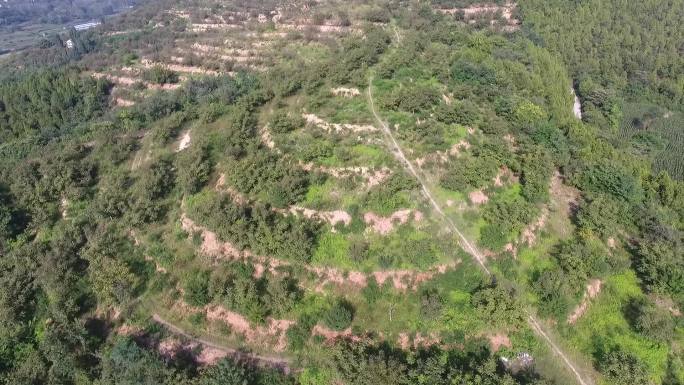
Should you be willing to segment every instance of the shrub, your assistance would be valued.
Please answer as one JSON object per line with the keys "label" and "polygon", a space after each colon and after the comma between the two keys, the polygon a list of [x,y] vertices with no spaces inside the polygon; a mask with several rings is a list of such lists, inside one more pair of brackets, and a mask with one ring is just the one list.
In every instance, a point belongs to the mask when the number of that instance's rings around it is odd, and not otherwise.
{"label": "shrub", "polygon": [[348,328],[353,320],[354,314],[354,310],[351,304],[344,300],[340,300],[330,307],[327,312],[324,313],[323,317],[323,321],[326,326],[334,330],[340,331]]}
{"label": "shrub", "polygon": [[672,317],[667,310],[661,309],[646,299],[636,299],[631,302],[627,308],[627,312],[626,317],[634,329],[638,332],[650,338],[660,341],[665,342],[672,338],[675,325]]}
{"label": "shrub", "polygon": [[381,288],[374,277],[373,277],[368,280],[367,286],[362,289],[362,294],[367,303],[371,305],[375,304],[378,299],[382,296],[382,292]]}
{"label": "shrub", "polygon": [[209,293],[209,272],[195,270],[190,272],[186,278],[183,286],[184,292],[184,300],[194,306],[203,306],[209,303],[211,300]]}
{"label": "shrub", "polygon": [[472,298],[472,303],[482,318],[491,325],[495,327],[518,327],[524,323],[524,315],[522,311],[522,307],[517,298],[516,294],[509,291],[499,286],[480,290],[475,293]]}
{"label": "shrub", "polygon": [[481,188],[491,181],[496,174],[498,167],[496,160],[488,157],[473,157],[456,162],[452,162],[448,170],[442,177],[439,184],[450,190],[464,192]]}
{"label": "shrub", "polygon": [[651,384],[649,377],[648,371],[644,364],[633,354],[622,350],[613,350],[602,357],[599,363],[599,368],[600,372],[610,379],[610,383],[617,385],[644,385]]}
{"label": "shrub", "polygon": [[495,250],[500,250],[508,243],[509,239],[509,235],[506,231],[505,227],[500,224],[486,224],[481,230],[479,243],[483,246],[490,249]]}
{"label": "shrub", "polygon": [[443,306],[444,301],[441,295],[435,288],[423,290],[420,296],[420,312],[421,316],[429,320],[433,320],[440,316]]}
{"label": "shrub", "polygon": [[178,83],[179,79],[178,73],[175,72],[166,67],[160,65],[156,65],[143,73],[143,79],[150,82],[157,84],[171,84]]}
{"label": "shrub", "polygon": [[288,114],[287,112],[281,111],[277,111],[273,116],[269,124],[269,127],[272,132],[276,134],[282,134],[287,133],[304,126],[305,122],[301,116]]}
{"label": "shrub", "polygon": [[536,278],[533,283],[533,287],[540,301],[539,311],[542,316],[552,316],[558,319],[563,319],[568,312],[570,306],[569,295],[569,290],[566,283],[566,279],[562,270],[557,268],[542,271]]}

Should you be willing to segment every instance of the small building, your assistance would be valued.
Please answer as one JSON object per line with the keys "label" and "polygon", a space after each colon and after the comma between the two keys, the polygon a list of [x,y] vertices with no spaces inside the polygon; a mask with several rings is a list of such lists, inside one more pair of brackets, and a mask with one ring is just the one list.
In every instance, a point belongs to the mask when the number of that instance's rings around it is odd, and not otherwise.
{"label": "small building", "polygon": [[68,39],[65,43],[66,48],[68,49],[72,49],[74,48],[74,44],[72,40],[73,39]]}

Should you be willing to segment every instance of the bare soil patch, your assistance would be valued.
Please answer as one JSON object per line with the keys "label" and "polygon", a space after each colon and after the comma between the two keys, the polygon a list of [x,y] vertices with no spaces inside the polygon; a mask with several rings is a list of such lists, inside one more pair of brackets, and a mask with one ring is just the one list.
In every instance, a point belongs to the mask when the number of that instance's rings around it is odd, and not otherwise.
{"label": "bare soil patch", "polygon": [[342,124],[338,123],[330,123],[322,119],[314,114],[302,114],[307,123],[322,129],[329,133],[356,133],[373,132],[378,131],[376,127],[372,125],[366,125],[350,124],[346,123]]}
{"label": "bare soil patch", "polygon": [[544,227],[548,218],[549,214],[548,208],[544,207],[536,221],[528,225],[523,231],[521,235],[521,243],[526,243],[529,247],[533,246],[536,242],[537,237],[536,233]]}
{"label": "bare soil patch", "polygon": [[591,300],[597,297],[601,290],[603,282],[597,279],[593,279],[587,284],[585,293],[582,301],[573,311],[567,318],[567,323],[572,324],[576,323],[579,318],[586,312],[589,306]]}
{"label": "bare soil patch", "polygon": [[357,176],[364,179],[364,187],[367,189],[380,184],[389,178],[392,174],[392,170],[388,167],[374,168],[363,166],[337,167],[316,166],[312,163],[301,163],[301,167],[306,171],[318,171],[332,176],[339,179]]}
{"label": "bare soil patch", "polygon": [[489,336],[489,340],[490,346],[492,352],[496,352],[502,348],[502,347],[511,348],[512,346],[511,342],[507,335],[503,333],[499,333],[494,335]]}
{"label": "bare soil patch", "polygon": [[485,203],[488,202],[489,198],[484,192],[483,190],[476,190],[469,193],[469,198],[472,204],[477,205],[475,206],[480,205]]}
{"label": "bare soil patch", "polygon": [[356,96],[360,96],[361,94],[359,88],[354,88],[339,87],[331,89],[331,93],[336,96],[340,96],[348,98],[352,98]]}
{"label": "bare soil patch", "polygon": [[416,210],[410,209],[402,209],[394,213],[387,217],[383,217],[371,212],[365,213],[363,219],[366,224],[370,226],[370,229],[378,234],[385,235],[390,233],[394,229],[395,223],[400,225],[408,223],[411,218],[416,222],[421,221],[423,217],[422,213]]}
{"label": "bare soil patch", "polygon": [[340,340],[348,340],[354,342],[360,342],[362,338],[353,334],[351,328],[348,328],[342,331],[338,331],[332,330],[324,326],[317,324],[312,331],[312,335],[316,336],[317,335],[321,336],[325,338],[327,344],[332,344]]}
{"label": "bare soil patch", "polygon": [[185,131],[181,138],[181,139],[176,150],[176,152],[180,152],[189,147],[191,140],[190,130],[186,131]]}

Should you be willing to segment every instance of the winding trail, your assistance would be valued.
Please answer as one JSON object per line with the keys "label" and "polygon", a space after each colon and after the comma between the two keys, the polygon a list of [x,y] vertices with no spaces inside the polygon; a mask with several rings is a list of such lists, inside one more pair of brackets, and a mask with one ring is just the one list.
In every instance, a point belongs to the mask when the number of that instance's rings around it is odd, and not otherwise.
{"label": "winding trail", "polygon": [[262,356],[246,352],[236,349],[216,344],[212,342],[199,338],[193,336],[178,326],[171,323],[155,313],[151,316],[155,322],[165,327],[174,334],[179,335],[191,341],[207,347],[219,350],[225,353],[232,358],[258,366],[274,368],[279,370],[286,374],[291,372],[288,360],[278,357]]}
{"label": "winding trail", "polygon": [[[380,117],[375,107],[372,92],[372,83],[373,79],[370,75],[368,90],[368,100],[371,111],[375,119],[380,126],[385,137],[391,145],[393,153],[399,160],[405,164],[406,168],[415,179],[420,183],[423,193],[437,213],[444,219],[448,226],[459,238],[461,244],[468,253],[476,260],[488,277],[492,275],[490,271],[486,266],[484,257],[472,244],[457,227],[451,218],[448,217],[437,202],[424,179],[405,155],[400,145],[385,122]],[[542,338],[556,355],[559,356],[564,363],[577,379],[577,383],[581,385],[593,385],[592,381],[585,379],[576,367],[567,356],[553,341],[535,316],[525,309],[528,319],[528,323],[534,332]]]}

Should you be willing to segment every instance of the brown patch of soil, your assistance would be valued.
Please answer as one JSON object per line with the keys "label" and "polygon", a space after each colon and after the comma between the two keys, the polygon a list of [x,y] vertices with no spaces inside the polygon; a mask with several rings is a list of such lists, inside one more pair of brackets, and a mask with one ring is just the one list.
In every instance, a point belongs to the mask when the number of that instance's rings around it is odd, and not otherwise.
{"label": "brown patch of soil", "polygon": [[571,186],[569,186],[564,183],[562,175],[556,170],[552,178],[549,192],[553,199],[569,217],[575,209],[576,210],[581,193],[579,190]]}
{"label": "brown patch of soil", "polygon": [[269,341],[272,341],[275,337],[274,351],[284,351],[286,347],[286,331],[296,322],[289,320],[284,320],[268,319],[268,326],[253,326],[244,316],[226,309],[217,305],[209,305],[206,309],[206,315],[208,320],[223,322],[230,326],[233,332],[243,335],[248,342],[253,343],[265,343],[270,345]]}
{"label": "brown patch of soil", "polygon": [[396,212],[387,217],[383,217],[371,212],[364,213],[363,221],[375,232],[382,235],[385,235],[391,232],[394,228],[394,223],[406,224],[412,216],[412,212],[414,221],[418,222],[423,219],[423,214],[411,209],[404,209]]}
{"label": "brown patch of soil", "polygon": [[658,296],[651,296],[656,305],[657,306],[670,312],[673,316],[678,317],[683,316],[680,310],[671,298]]}
{"label": "brown patch of soil", "polygon": [[121,98],[116,98],[115,101],[115,105],[119,107],[130,107],[136,104],[135,103],[135,102],[125,99]]}
{"label": "brown patch of soil", "polygon": [[497,175],[493,178],[493,183],[495,187],[501,187],[508,183],[514,183],[518,182],[518,178],[514,175],[512,171],[505,166],[504,166],[499,169]]}
{"label": "brown patch of soil", "polygon": [[245,205],[249,203],[249,201],[243,194],[236,190],[232,187],[226,185],[225,174],[221,173],[214,187],[215,190],[219,192],[227,193],[236,204],[241,205]]}
{"label": "brown patch of soil", "polygon": [[303,114],[304,119],[310,124],[320,128],[329,133],[347,133],[349,132],[354,133],[358,133],[371,132],[378,131],[376,127],[372,125],[366,125],[348,124],[330,123],[320,118],[314,114]]}
{"label": "brown patch of soil", "polygon": [[[467,7],[457,8],[438,8],[437,11],[442,13],[452,15],[458,14],[462,15],[465,20],[470,23],[474,23],[476,19],[484,15],[491,15],[493,19],[494,15],[501,15],[505,22],[504,30],[509,31],[514,31],[518,29],[520,24],[519,20],[513,17],[513,13],[517,6],[517,4],[512,2],[507,2],[502,5],[482,3],[480,4],[474,4]],[[489,24],[496,25],[496,20],[492,19]]]}
{"label": "brown patch of soil", "polygon": [[116,333],[119,335],[124,336],[132,336],[136,335],[141,332],[141,328],[137,326],[126,324],[125,324],[116,329]]}
{"label": "brown patch of soil", "polygon": [[383,167],[376,169],[364,166],[341,167],[333,168],[335,167],[316,166],[312,163],[299,163],[303,170],[308,171],[318,171],[332,176],[336,178],[346,178],[356,176],[358,176],[365,179],[364,187],[367,189],[380,184],[389,178],[392,174],[392,170],[387,167]]}
{"label": "brown patch of soil", "polygon": [[331,89],[331,93],[336,96],[340,96],[348,98],[352,98],[361,94],[358,88],[353,88],[337,87],[339,88],[335,88]]}
{"label": "brown patch of soil", "polygon": [[476,190],[469,193],[469,198],[471,202],[475,205],[480,205],[486,203],[489,199],[487,195],[481,190]]}
{"label": "brown patch of soil", "polygon": [[213,365],[228,355],[226,351],[212,347],[204,346],[199,354],[195,357],[195,361],[199,364],[204,366]]}
{"label": "brown patch of soil", "polygon": [[490,336],[489,337],[489,341],[492,352],[496,352],[502,347],[511,348],[512,346],[511,342],[507,335],[502,333],[500,333]]}
{"label": "brown patch of soil", "polygon": [[438,151],[424,155],[424,156],[416,158],[414,161],[419,167],[423,167],[424,165],[435,164],[444,164],[448,162],[450,157],[459,157],[461,153],[461,150],[468,150],[471,146],[471,144],[464,140],[462,140],[457,143],[453,144],[448,150],[442,151]]}
{"label": "brown patch of soil", "polygon": [[328,223],[333,226],[339,223],[345,226],[351,225],[352,217],[347,212],[342,210],[328,211],[319,211],[298,206],[292,206],[289,208],[289,212],[295,215],[302,215],[307,218],[320,220]]}
{"label": "brown patch of soil", "polygon": [[332,344],[341,339],[348,340],[355,342],[361,342],[362,338],[353,334],[350,327],[342,331],[335,331],[328,328],[319,324],[317,324],[312,331],[312,335],[316,336],[317,335],[323,336],[328,344]]}
{"label": "brown patch of soil", "polygon": [[523,231],[521,237],[521,242],[526,243],[530,247],[534,245],[536,241],[536,232],[542,229],[546,223],[549,213],[548,208],[544,207],[541,212],[537,220],[533,223],[527,226]]}
{"label": "brown patch of soil", "polygon": [[190,130],[189,130],[185,132],[184,133],[180,141],[176,150],[176,152],[178,152],[182,151],[187,148],[188,148],[191,142]]}
{"label": "brown patch of soil", "polygon": [[603,282],[598,279],[594,279],[587,284],[585,293],[582,301],[573,311],[567,318],[567,324],[573,324],[577,322],[577,321],[587,310],[591,300],[597,297],[601,290]]}
{"label": "brown patch of soil", "polygon": [[172,337],[161,340],[158,345],[157,349],[160,355],[168,359],[173,359],[176,355],[181,349],[181,343],[177,338]]}

